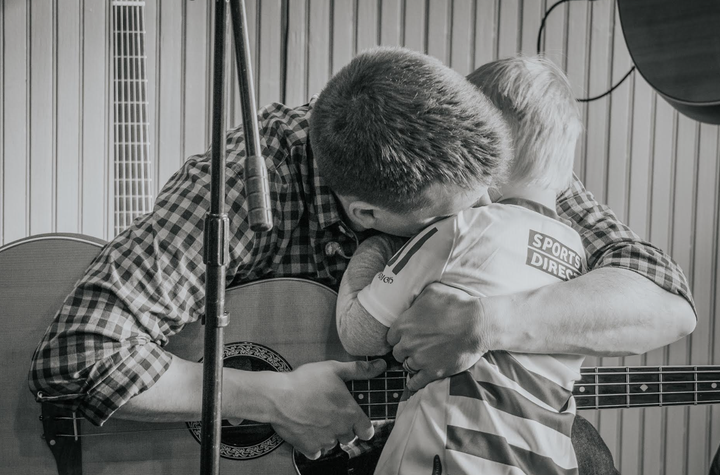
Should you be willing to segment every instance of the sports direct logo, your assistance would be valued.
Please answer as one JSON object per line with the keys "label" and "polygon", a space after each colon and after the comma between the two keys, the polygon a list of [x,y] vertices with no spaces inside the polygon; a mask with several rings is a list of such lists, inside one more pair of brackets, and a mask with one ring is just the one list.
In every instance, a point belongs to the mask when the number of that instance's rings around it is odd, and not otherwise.
{"label": "sports direct logo", "polygon": [[570,248],[557,240],[549,236],[531,229],[529,236],[528,249],[526,264],[556,277],[562,280],[568,280],[580,274],[582,267],[582,261],[579,255]]}

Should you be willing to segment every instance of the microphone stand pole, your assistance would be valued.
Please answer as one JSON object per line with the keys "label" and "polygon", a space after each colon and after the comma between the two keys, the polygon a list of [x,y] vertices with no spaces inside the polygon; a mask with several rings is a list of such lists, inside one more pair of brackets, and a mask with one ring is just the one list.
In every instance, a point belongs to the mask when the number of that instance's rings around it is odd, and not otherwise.
{"label": "microphone stand pole", "polygon": [[[226,266],[229,259],[229,221],[224,209],[225,191],[225,162],[224,85],[226,22],[226,0],[216,0],[213,63],[213,85],[211,157],[211,185],[210,210],[205,219],[204,242],[204,260],[206,267],[206,295],[204,323],[205,327],[203,370],[202,419],[201,440],[201,475],[219,475],[219,452],[221,440],[221,422],[224,328],[228,323],[228,315],[225,311],[225,292]],[[272,228],[272,218],[269,205],[269,189],[264,161],[257,151],[260,145],[259,132],[254,100],[244,3],[239,0],[230,0],[243,120],[246,157],[244,185],[250,226],[253,231],[266,231]]]}

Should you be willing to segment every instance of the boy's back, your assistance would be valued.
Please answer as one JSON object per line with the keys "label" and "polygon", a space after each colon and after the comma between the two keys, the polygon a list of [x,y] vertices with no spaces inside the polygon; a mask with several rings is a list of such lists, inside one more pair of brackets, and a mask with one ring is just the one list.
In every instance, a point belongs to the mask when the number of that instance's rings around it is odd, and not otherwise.
{"label": "boy's back", "polygon": [[[571,355],[543,355],[490,352],[468,371],[431,384],[405,401],[375,473],[430,473],[434,456],[439,455],[446,474],[477,473],[489,474],[522,473],[573,473],[578,468],[569,436],[576,406],[571,396],[573,381],[578,379],[582,357]],[[389,263],[382,275],[358,295],[359,302],[382,323],[394,320],[430,282],[442,282],[477,296],[499,295],[533,289],[579,275],[584,267],[584,251],[578,234],[558,219],[556,213],[535,202],[518,199],[468,210],[429,227],[409,242]]]}

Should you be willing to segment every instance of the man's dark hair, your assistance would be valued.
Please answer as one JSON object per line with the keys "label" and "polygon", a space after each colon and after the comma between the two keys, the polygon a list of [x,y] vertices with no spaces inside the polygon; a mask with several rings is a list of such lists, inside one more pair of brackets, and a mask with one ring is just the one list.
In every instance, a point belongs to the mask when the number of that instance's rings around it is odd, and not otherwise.
{"label": "man's dark hair", "polygon": [[317,99],[310,120],[310,141],[320,172],[334,191],[340,195],[351,196],[400,213],[424,205],[422,193],[431,185],[439,183],[457,185],[470,189],[478,184],[489,184],[502,170],[510,149],[503,117],[490,101],[461,75],[429,56],[406,49],[382,47],[369,50],[358,55],[330,80]]}

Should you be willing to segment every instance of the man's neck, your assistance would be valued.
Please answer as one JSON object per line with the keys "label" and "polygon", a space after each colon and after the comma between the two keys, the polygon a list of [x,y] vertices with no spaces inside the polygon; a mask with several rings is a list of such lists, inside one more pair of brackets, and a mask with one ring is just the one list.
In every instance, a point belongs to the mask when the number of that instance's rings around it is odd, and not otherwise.
{"label": "man's neck", "polygon": [[502,189],[502,195],[501,200],[512,198],[528,200],[538,203],[552,210],[554,210],[556,206],[556,192],[547,188],[529,185],[516,187],[510,186],[504,186]]}

